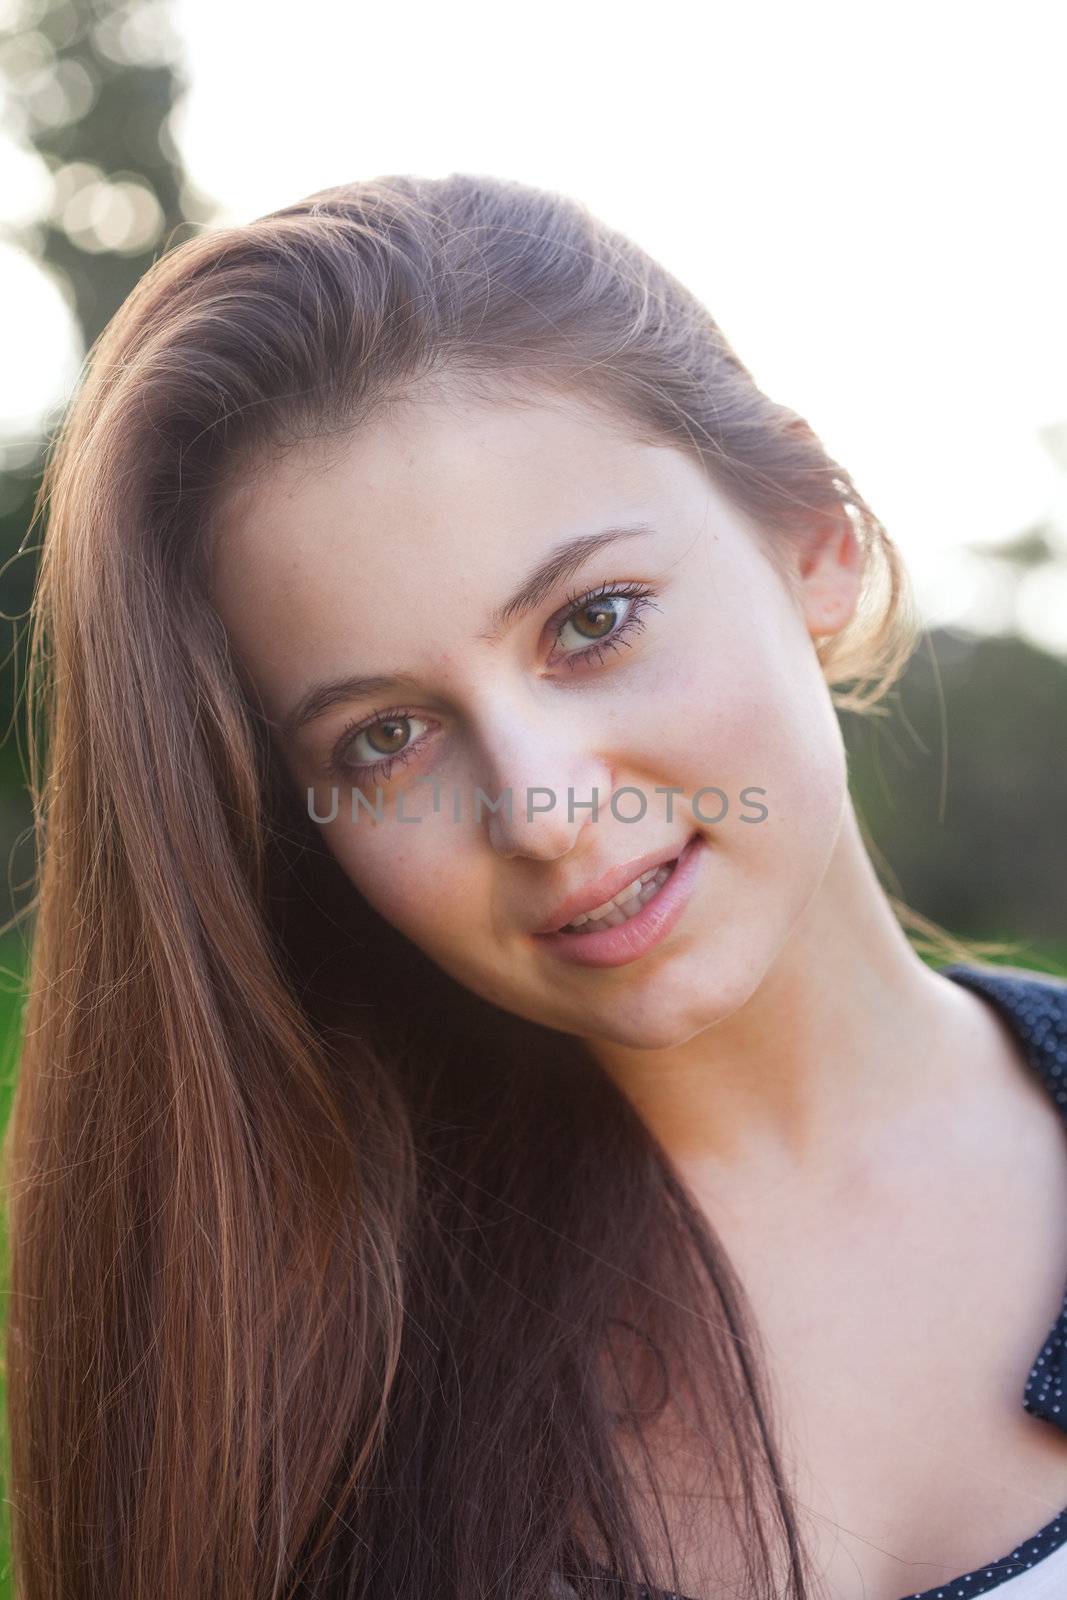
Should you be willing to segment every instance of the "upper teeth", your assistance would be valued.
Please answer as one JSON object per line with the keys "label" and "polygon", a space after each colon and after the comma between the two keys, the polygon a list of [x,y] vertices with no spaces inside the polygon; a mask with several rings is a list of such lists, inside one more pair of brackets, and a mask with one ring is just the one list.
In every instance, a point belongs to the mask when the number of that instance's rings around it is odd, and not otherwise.
{"label": "upper teeth", "polygon": [[600,919],[627,902],[646,884],[661,871],[663,867],[654,867],[633,880],[617,894],[607,901],[585,913],[580,914],[563,926],[568,927],[579,926],[588,921],[595,921]]}

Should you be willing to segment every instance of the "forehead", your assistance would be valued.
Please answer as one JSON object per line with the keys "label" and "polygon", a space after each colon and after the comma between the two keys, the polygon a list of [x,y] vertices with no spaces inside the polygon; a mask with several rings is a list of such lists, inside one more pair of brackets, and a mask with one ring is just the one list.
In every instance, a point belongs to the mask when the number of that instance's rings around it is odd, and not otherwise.
{"label": "forehead", "polygon": [[231,566],[266,557],[272,544],[283,546],[290,568],[299,551],[319,557],[338,544],[387,563],[391,557],[481,548],[484,553],[565,535],[569,525],[603,513],[606,496],[626,507],[664,494],[682,462],[696,470],[678,451],[640,439],[628,423],[571,396],[492,401],[433,394],[397,400],[352,432],[298,444],[266,462],[229,489],[216,514],[212,572],[221,586]]}

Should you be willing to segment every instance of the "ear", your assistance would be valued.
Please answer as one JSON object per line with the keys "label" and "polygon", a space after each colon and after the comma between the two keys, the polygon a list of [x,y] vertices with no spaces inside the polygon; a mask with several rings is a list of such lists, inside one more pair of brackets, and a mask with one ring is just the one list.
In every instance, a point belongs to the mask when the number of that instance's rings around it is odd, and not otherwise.
{"label": "ear", "polygon": [[840,512],[820,518],[807,526],[796,556],[796,594],[810,635],[814,638],[839,632],[852,617],[858,600],[862,569],[861,553],[857,533],[847,511],[842,507]]}

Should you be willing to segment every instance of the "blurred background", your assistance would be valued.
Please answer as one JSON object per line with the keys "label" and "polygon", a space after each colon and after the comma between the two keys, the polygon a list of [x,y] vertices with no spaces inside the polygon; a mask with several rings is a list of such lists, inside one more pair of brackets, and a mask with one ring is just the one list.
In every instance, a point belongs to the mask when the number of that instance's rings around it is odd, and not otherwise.
{"label": "blurred background", "polygon": [[25,785],[21,671],[41,526],[29,527],[44,458],[92,342],[154,259],[201,228],[249,219],[334,182],[398,172],[488,171],[571,193],[650,250],[703,299],[766,391],[802,412],[851,474],[906,556],[928,631],[883,719],[843,719],[855,797],[898,892],[910,906],[960,936],[1015,941],[1014,963],[1067,974],[1067,307],[1063,271],[1063,64],[1067,56],[1067,12],[1025,0],[1009,9],[954,5],[658,5],[651,14],[546,0],[530,11],[473,2],[405,7],[402,36],[386,9],[324,3],[213,6],[206,0],[0,0],[0,603],[7,640],[0,670],[0,923],[0,1028],[4,1116],[17,1070],[24,965],[33,869],[32,819]]}

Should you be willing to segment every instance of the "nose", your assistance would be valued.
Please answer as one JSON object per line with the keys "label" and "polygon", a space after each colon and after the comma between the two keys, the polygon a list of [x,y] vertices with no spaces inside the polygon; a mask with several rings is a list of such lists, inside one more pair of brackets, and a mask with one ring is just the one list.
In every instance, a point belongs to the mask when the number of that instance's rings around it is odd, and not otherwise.
{"label": "nose", "polygon": [[572,850],[582,831],[596,819],[603,822],[612,794],[612,772],[607,762],[584,746],[579,733],[562,733],[558,716],[548,716],[543,724],[526,720],[494,749],[490,770],[494,788],[487,790],[490,800],[505,799],[493,812],[483,801],[482,816],[488,818],[488,836],[495,851],[506,859],[518,855],[543,860],[556,860]]}

